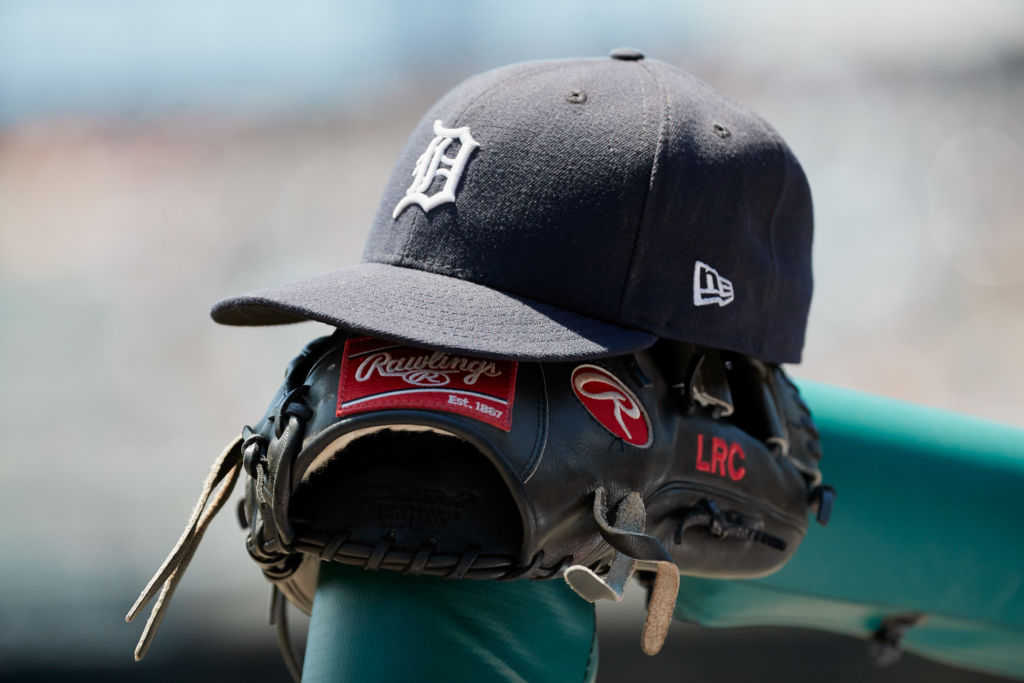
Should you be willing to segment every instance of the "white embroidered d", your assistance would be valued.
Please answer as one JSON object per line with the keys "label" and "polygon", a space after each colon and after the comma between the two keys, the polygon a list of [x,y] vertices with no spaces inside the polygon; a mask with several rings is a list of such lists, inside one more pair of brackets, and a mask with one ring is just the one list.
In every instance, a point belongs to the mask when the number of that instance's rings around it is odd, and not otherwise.
{"label": "white embroidered d", "polygon": [[[404,195],[393,210],[393,218],[397,218],[404,209],[413,204],[419,204],[426,213],[442,204],[455,202],[455,193],[470,156],[480,146],[472,137],[468,126],[457,128],[445,128],[440,120],[435,120],[433,127],[435,135],[417,161],[412,174],[414,179]],[[425,194],[437,177],[444,178],[444,183],[439,191],[431,195]],[[454,141],[461,143],[454,157],[445,156],[445,152]]]}
{"label": "white embroidered d", "polygon": [[700,261],[696,261],[693,278],[693,302],[695,306],[702,306],[716,303],[721,307],[726,306],[734,300],[734,292],[732,282],[718,273],[716,269]]}

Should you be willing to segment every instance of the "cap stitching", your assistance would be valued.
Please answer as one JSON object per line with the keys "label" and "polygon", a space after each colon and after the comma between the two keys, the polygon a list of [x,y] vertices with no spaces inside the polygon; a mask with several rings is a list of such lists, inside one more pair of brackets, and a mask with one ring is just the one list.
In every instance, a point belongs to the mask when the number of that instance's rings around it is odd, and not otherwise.
{"label": "cap stitching", "polygon": [[[535,299],[526,295],[474,281],[444,273],[438,273],[431,271],[419,271],[427,274],[461,280],[508,296],[527,300],[559,310],[566,316],[565,320],[578,320],[592,322],[602,326],[625,327],[617,321],[610,321],[595,316],[577,312]],[[454,317],[460,316],[471,318],[489,314],[485,312],[461,312],[453,310],[450,315]],[[424,260],[419,261],[413,260],[414,263],[425,265],[447,266],[448,265]],[[414,299],[421,293],[414,290],[406,292],[406,296]],[[380,262],[371,262],[382,265],[402,268],[406,266]],[[361,302],[353,300],[347,303],[357,308],[361,306]],[[498,318],[505,318],[505,313],[496,313],[491,317]],[[425,299],[432,299],[432,295],[425,295]],[[468,275],[470,271],[461,271]]]}
{"label": "cap stitching", "polygon": [[[458,274],[458,279],[463,279],[472,274],[469,270],[452,266],[446,263],[404,255],[400,259],[401,263],[394,263],[388,260],[372,261],[365,261],[363,262],[378,263],[402,267],[406,267],[410,265],[421,266],[429,266],[443,269],[449,272],[436,273],[433,271],[423,271],[435,274],[445,275],[449,277],[456,277],[451,273]],[[379,253],[367,253],[364,258],[382,258],[389,257],[389,254]]]}
{"label": "cap stitching", "polygon": [[[668,113],[667,98],[663,85],[655,73],[642,61],[637,61],[637,65],[649,74],[656,84],[662,91],[665,103],[658,131],[649,177],[648,185],[645,191],[634,234],[633,242],[617,309],[617,318],[622,318],[626,297],[630,284],[634,261],[640,239],[640,233],[643,228],[647,211],[648,201],[657,171],[659,155],[663,146],[664,136],[667,126]],[[641,78],[640,84],[643,119],[643,129],[647,131],[647,99],[646,88]]]}

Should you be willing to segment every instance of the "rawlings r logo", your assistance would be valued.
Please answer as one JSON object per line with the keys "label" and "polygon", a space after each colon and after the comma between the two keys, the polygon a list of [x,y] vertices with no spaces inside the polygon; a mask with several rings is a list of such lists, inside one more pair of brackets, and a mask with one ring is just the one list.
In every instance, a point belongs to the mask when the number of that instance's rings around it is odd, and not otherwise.
{"label": "rawlings r logo", "polygon": [[[435,135],[417,161],[413,173],[414,180],[393,211],[393,218],[397,218],[402,211],[411,204],[419,204],[426,213],[440,205],[455,202],[455,193],[470,156],[479,146],[470,133],[469,127],[449,128],[443,126],[441,120],[435,120],[433,128]],[[443,184],[440,190],[430,196],[426,194],[436,178],[443,178]],[[460,144],[454,157],[445,156],[445,152],[455,140]]]}
{"label": "rawlings r logo", "polygon": [[700,261],[696,261],[693,278],[693,301],[695,306],[702,306],[717,303],[721,308],[734,300],[734,291],[731,281],[720,275],[715,269]]}
{"label": "rawlings r logo", "polygon": [[574,393],[586,409],[605,429],[626,442],[639,447],[647,447],[652,442],[650,424],[641,404],[631,392],[613,375],[602,367],[586,364],[578,366],[573,372],[571,380]]}

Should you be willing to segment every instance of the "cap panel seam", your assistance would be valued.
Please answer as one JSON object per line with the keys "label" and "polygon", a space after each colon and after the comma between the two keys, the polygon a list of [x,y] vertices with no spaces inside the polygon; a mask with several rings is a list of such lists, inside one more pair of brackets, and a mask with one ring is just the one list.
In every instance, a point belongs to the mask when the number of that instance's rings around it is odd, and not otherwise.
{"label": "cap panel seam", "polygon": [[[784,146],[780,137],[774,129],[759,115],[752,112],[754,120],[758,122],[767,136],[774,145],[781,163],[781,181],[778,186],[778,191],[775,199],[768,229],[768,234],[772,267],[771,278],[768,288],[770,301],[776,301],[778,296],[778,286],[779,268],[777,256],[777,245],[775,231],[776,219],[778,215],[788,179],[789,170]],[[766,316],[761,327],[762,339],[767,338],[772,321],[771,316]]]}
{"label": "cap panel seam", "polygon": [[513,74],[509,74],[505,77],[495,82],[472,98],[459,112],[455,117],[453,127],[457,127],[465,113],[474,106],[482,99],[496,89],[506,84],[509,80],[516,79],[520,79],[536,73],[548,70],[554,70],[560,66],[561,62],[538,62],[519,72]]}
{"label": "cap panel seam", "polygon": [[[625,271],[617,312],[617,317],[621,319],[631,281],[631,276],[642,229],[645,223],[648,202],[658,168],[658,163],[664,140],[669,114],[668,97],[662,82],[648,65],[638,60],[637,65],[650,75],[655,84],[661,91],[663,102],[663,108],[650,170],[648,185],[645,191],[634,233],[633,243],[631,248],[628,265]],[[640,84],[644,131],[648,127],[646,88],[641,78]]]}

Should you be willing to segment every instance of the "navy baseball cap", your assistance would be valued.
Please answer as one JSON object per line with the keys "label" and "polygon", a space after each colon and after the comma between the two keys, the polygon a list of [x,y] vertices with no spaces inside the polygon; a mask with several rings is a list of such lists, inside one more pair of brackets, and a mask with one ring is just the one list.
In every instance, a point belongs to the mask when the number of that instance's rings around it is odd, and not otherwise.
{"label": "navy baseball cap", "polygon": [[798,161],[776,131],[750,110],[729,100],[695,77],[631,50],[616,50],[607,58],[542,61],[513,64],[468,79],[440,99],[420,121],[397,162],[374,219],[361,264],[219,301],[210,312],[217,322],[234,325],[268,325],[310,320],[414,345],[502,359],[564,361],[610,357],[650,347],[659,336],[739,352],[770,362],[799,362],[812,292],[811,251],[813,224],[810,190]]}

